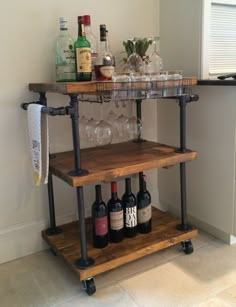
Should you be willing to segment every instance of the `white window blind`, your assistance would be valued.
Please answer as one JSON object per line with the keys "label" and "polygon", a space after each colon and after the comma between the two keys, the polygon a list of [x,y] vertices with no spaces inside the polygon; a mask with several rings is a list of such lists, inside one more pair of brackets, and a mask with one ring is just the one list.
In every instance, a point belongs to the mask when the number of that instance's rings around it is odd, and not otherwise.
{"label": "white window blind", "polygon": [[213,0],[211,4],[210,15],[209,44],[209,71],[210,75],[219,74],[236,73],[236,5],[232,5],[219,3],[214,3]]}

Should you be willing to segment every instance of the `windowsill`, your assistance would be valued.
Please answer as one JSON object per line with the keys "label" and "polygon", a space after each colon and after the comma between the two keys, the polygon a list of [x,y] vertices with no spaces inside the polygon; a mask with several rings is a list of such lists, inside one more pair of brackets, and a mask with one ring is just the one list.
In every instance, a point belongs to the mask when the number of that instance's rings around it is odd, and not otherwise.
{"label": "windowsill", "polygon": [[213,79],[215,80],[211,79],[199,79],[197,83],[197,85],[201,85],[216,86],[236,86],[236,80],[234,79],[223,80]]}

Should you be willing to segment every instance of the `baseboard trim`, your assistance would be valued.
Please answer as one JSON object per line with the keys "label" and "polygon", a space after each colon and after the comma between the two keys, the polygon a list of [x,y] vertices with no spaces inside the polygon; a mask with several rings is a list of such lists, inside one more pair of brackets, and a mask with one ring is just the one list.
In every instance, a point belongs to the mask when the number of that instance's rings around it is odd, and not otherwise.
{"label": "baseboard trim", "polygon": [[[19,224],[3,228],[0,229],[0,264],[19,258],[26,256],[33,253],[41,251],[48,248],[46,244],[43,240],[41,235],[41,231],[47,228],[49,224],[49,220],[45,219],[45,220],[32,221]],[[72,212],[68,212],[70,213],[56,217],[57,223],[59,225],[67,223],[76,220],[76,214]]]}
{"label": "baseboard trim", "polygon": [[[236,237],[233,236],[224,232],[225,231],[220,230],[217,228],[203,221],[188,214],[188,222],[191,224],[196,226],[197,228],[201,229],[206,232],[221,240],[230,245],[235,244],[236,242]],[[168,211],[172,213],[177,216],[180,216],[180,210],[174,207],[175,206],[168,205]]]}

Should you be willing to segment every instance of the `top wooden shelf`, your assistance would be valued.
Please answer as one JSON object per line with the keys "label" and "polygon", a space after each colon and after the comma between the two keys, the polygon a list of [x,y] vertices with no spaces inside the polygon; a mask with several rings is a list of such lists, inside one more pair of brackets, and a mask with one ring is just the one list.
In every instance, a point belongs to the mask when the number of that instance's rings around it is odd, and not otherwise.
{"label": "top wooden shelf", "polygon": [[[96,95],[99,91],[103,90],[117,90],[117,86],[120,88],[121,85],[122,89],[125,82],[117,82],[105,81],[101,82],[95,81],[88,82],[69,82],[47,83],[29,83],[29,90],[35,92],[48,92],[66,94],[91,94]],[[197,84],[197,77],[186,77],[181,80],[154,81],[151,81],[155,89],[167,88],[178,87],[186,87],[193,86]],[[148,81],[136,81],[131,84],[135,84],[135,88],[140,89],[147,88]]]}
{"label": "top wooden shelf", "polygon": [[184,153],[175,152],[176,148],[161,144],[147,141],[139,143],[130,141],[122,143],[108,145],[99,147],[84,149],[81,150],[81,167],[89,171],[88,175],[77,177],[79,176],[71,176],[67,173],[74,169],[74,157],[73,152],[66,152],[56,154],[55,158],[50,159],[50,172],[63,180],[73,187],[86,185],[87,184],[97,182],[109,182],[119,177],[128,175],[154,168],[159,168],[171,166],[180,163],[190,161],[196,159],[197,153],[193,151],[189,151]]}

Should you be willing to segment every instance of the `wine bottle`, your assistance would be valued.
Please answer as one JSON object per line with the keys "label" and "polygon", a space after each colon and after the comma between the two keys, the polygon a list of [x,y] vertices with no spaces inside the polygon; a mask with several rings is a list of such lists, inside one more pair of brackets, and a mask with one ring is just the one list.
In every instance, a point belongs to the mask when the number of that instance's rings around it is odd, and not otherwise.
{"label": "wine bottle", "polygon": [[102,24],[101,26],[100,24],[100,50],[97,57],[95,65],[95,75],[97,80],[102,80],[100,81],[107,80],[111,80],[114,72],[114,60],[113,55],[112,55],[110,50],[108,50],[107,42],[106,37],[106,25]]}
{"label": "wine bottle", "polygon": [[132,193],[131,188],[131,179],[126,177],[125,182],[125,192],[123,196],[122,197],[122,202],[124,210],[124,227],[125,236],[128,237],[132,237],[136,236],[137,232],[137,209],[136,198],[134,194]]}
{"label": "wine bottle", "polygon": [[140,190],[137,195],[137,206],[138,226],[138,231],[141,233],[147,233],[151,232],[152,228],[152,213],[151,200],[151,196],[146,187],[146,176],[142,175],[140,179]]}
{"label": "wine bottle", "polygon": [[92,69],[92,79],[95,79],[95,73],[94,68],[95,70],[95,64],[97,56],[98,51],[97,53],[98,44],[97,39],[93,33],[91,27],[91,19],[90,15],[84,15],[83,18],[84,18],[84,22],[86,39],[90,42],[91,47],[91,51]]}
{"label": "wine bottle", "polygon": [[101,185],[97,185],[95,186],[96,196],[95,201],[92,206],[92,216],[93,236],[93,246],[97,248],[104,248],[108,243],[108,216],[107,207],[103,200],[102,201],[101,189]]}
{"label": "wine bottle", "polygon": [[91,47],[89,42],[86,38],[84,28],[84,21],[82,16],[78,16],[78,37],[74,45],[76,57],[76,80],[79,81],[91,81],[92,75],[92,71],[91,52]]}
{"label": "wine bottle", "polygon": [[109,222],[109,229],[110,241],[116,243],[122,241],[124,236],[124,215],[123,206],[120,199],[118,199],[117,192],[117,183],[112,181],[111,186],[111,198],[108,202]]}
{"label": "wine bottle", "polygon": [[55,52],[56,54],[55,64],[56,66],[56,81],[59,82],[64,82],[75,81],[76,77],[75,70],[75,61],[74,42],[70,35],[69,35],[67,27],[67,21],[64,17],[60,17],[59,19],[60,27],[60,31],[59,35],[56,40]]}

